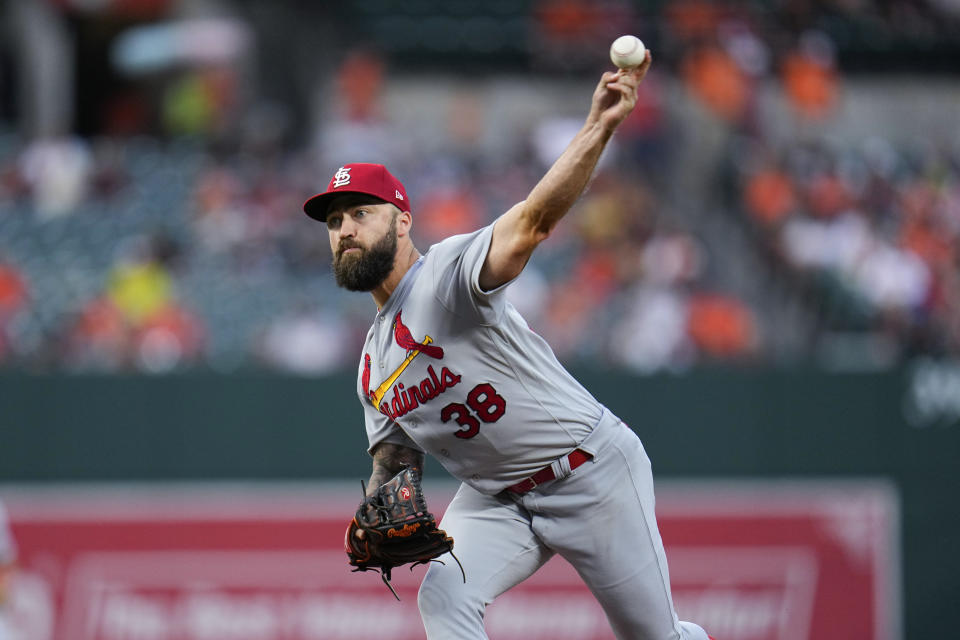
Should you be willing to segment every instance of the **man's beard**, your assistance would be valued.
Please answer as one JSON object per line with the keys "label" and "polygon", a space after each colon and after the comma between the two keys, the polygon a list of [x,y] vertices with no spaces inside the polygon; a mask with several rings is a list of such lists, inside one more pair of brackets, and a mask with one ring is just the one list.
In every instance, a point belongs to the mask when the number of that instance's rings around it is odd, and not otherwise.
{"label": "man's beard", "polygon": [[[384,281],[393,269],[397,245],[396,216],[394,215],[389,230],[368,250],[352,242],[342,242],[338,248],[333,261],[333,271],[338,285],[351,291],[372,291]],[[344,254],[345,250],[352,247],[360,248],[360,254]]]}

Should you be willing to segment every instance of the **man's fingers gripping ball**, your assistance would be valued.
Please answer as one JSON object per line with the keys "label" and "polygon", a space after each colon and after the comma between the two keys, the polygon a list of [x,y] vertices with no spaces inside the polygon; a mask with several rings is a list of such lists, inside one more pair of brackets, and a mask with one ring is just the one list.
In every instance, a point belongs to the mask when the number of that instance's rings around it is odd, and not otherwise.
{"label": "man's fingers gripping ball", "polygon": [[618,68],[625,69],[634,68],[639,66],[645,62],[647,58],[647,51],[642,41],[634,35],[624,35],[617,38],[612,44],[610,50],[610,57],[612,61]]}

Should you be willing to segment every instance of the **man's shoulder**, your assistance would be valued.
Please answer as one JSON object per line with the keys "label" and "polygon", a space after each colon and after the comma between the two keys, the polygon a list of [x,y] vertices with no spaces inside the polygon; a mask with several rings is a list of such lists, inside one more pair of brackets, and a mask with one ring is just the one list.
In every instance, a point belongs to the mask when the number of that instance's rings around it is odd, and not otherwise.
{"label": "man's shoulder", "polygon": [[424,255],[427,262],[431,262],[454,256],[458,256],[462,254],[464,248],[489,229],[493,225],[488,225],[474,231],[450,236],[430,246]]}

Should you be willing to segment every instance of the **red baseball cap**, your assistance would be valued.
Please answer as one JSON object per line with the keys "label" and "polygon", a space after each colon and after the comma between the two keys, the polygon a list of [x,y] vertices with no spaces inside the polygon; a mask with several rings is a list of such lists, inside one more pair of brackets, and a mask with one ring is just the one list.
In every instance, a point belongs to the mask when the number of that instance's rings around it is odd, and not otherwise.
{"label": "red baseball cap", "polygon": [[352,163],[341,166],[332,177],[326,191],[313,196],[304,203],[303,210],[310,217],[325,223],[331,200],[340,195],[350,193],[366,194],[395,205],[402,211],[410,211],[411,207],[403,184],[382,165],[369,163]]}

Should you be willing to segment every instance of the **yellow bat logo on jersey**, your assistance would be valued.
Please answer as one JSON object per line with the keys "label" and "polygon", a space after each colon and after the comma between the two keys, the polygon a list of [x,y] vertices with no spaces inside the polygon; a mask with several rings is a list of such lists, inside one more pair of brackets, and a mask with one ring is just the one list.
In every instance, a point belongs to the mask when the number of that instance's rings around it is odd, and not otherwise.
{"label": "yellow bat logo on jersey", "polygon": [[[443,359],[444,352],[442,348],[433,344],[433,338],[427,334],[422,342],[415,341],[411,332],[402,322],[402,309],[394,318],[393,329],[395,342],[407,351],[406,359],[374,390],[370,390],[371,358],[365,353],[362,380],[363,389],[376,409],[394,420],[420,405],[428,401],[460,382],[461,377],[443,366],[439,375],[431,365],[427,368],[428,376],[418,384],[405,389],[403,384],[397,382],[401,374],[407,369],[414,359],[422,353],[434,359]],[[388,402],[384,398],[392,387],[394,397]]]}
{"label": "yellow bat logo on jersey", "polygon": [[[405,359],[393,373],[375,390],[369,393],[374,406],[379,409],[382,398],[393,385],[402,373],[409,365],[422,351],[420,350],[414,350],[409,353]],[[424,340],[421,344],[424,346],[432,344],[433,339],[427,334]]]}

